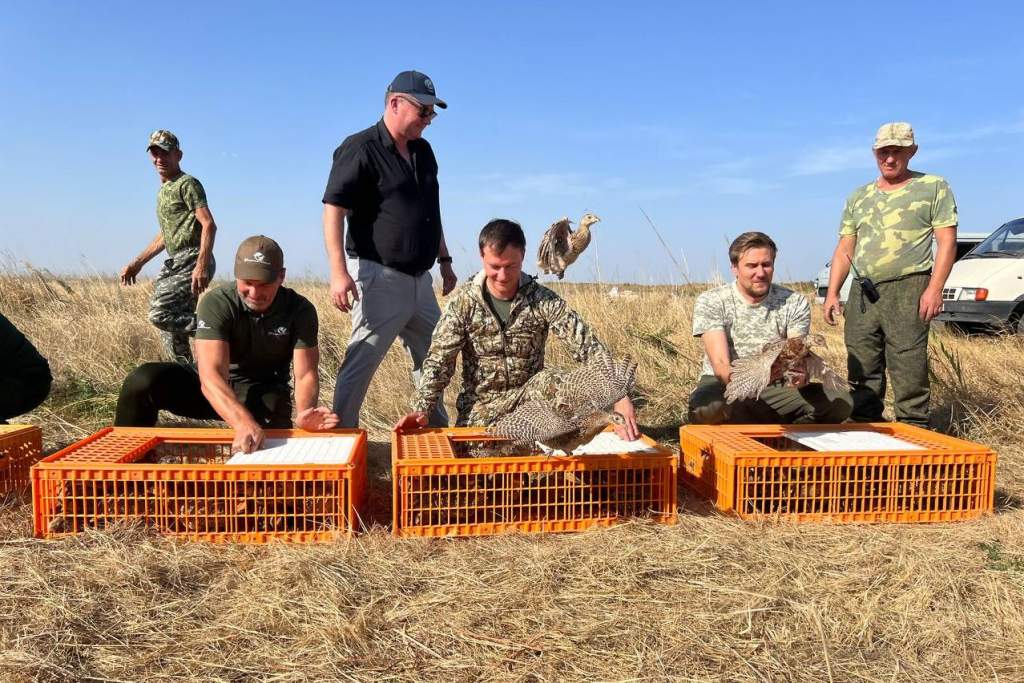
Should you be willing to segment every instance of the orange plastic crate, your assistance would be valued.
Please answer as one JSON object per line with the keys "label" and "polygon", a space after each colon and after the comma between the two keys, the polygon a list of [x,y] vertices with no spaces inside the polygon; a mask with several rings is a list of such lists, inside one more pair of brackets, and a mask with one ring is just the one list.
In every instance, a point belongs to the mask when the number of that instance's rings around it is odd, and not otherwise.
{"label": "orange plastic crate", "polygon": [[676,519],[677,455],[643,436],[645,444],[658,449],[654,452],[605,455],[556,456],[535,455],[490,457],[458,457],[469,443],[481,445],[504,443],[478,428],[416,429],[392,434],[393,534],[400,536],[464,536],[487,535],[510,531],[531,532],[577,531],[595,526],[606,526],[634,517],[646,517],[662,523],[673,523]]}
{"label": "orange plastic crate", "polygon": [[[698,493],[712,499],[718,509],[735,512],[743,520],[775,515],[793,521],[873,522],[941,522],[974,518],[993,510],[996,454],[985,446],[899,423],[830,425],[756,425],[682,426],[680,432],[683,482]],[[873,431],[921,446],[924,450],[814,451],[786,437],[790,434],[815,431]]]}
{"label": "orange plastic crate", "polygon": [[332,540],[353,533],[360,523],[360,511],[366,487],[366,433],[362,430],[338,430],[316,433],[293,430],[267,430],[268,438],[314,438],[339,434],[357,437],[350,462],[344,465],[222,464],[229,458],[233,432],[229,429],[107,428],[39,462],[31,469],[35,536],[42,538],[57,538],[90,529],[100,529],[116,522],[140,520],[167,535],[195,540],[262,543],[274,540],[303,542]]}
{"label": "orange plastic crate", "polygon": [[10,492],[28,489],[30,481],[30,467],[42,458],[42,436],[40,427],[28,425],[0,425],[0,496]]}

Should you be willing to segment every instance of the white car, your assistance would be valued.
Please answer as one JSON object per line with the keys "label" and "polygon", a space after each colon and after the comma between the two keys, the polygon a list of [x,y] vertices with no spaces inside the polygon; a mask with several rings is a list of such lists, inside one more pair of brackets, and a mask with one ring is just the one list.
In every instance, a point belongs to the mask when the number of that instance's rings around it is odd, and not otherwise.
{"label": "white car", "polygon": [[[985,240],[987,233],[971,232],[958,232],[955,260],[958,261]],[[814,282],[815,290],[815,302],[822,305],[827,293],[830,274],[830,262],[826,262],[825,266],[817,275]],[[847,302],[852,280],[852,272],[845,281],[840,291],[840,301]]]}
{"label": "white car", "polygon": [[943,311],[936,317],[957,331],[972,332],[984,329],[1008,329],[1019,334],[1024,334],[1024,217],[1003,224],[954,266],[943,290]]}

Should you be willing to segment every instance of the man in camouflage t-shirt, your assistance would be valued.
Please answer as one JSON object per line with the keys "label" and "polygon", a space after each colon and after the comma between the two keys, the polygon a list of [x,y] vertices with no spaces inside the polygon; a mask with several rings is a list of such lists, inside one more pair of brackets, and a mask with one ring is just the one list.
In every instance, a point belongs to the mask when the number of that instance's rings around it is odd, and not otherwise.
{"label": "man in camouflage t-shirt", "polygon": [[[841,221],[839,242],[832,259],[829,287],[824,306],[827,323],[837,325],[837,313],[846,312],[845,339],[848,355],[848,372],[854,400],[853,419],[859,421],[881,421],[886,390],[886,369],[893,385],[895,419],[927,428],[930,396],[927,352],[929,323],[942,309],[941,293],[955,258],[957,213],[954,197],[946,181],[938,176],[909,170],[909,161],[918,150],[911,125],[901,122],[885,124],[878,130],[873,148],[881,177],[855,190],[847,199]],[[853,263],[855,277],[845,310],[837,295]],[[871,290],[861,278],[871,280],[880,296],[874,302]],[[932,239],[937,245],[933,259]]]}
{"label": "man in camouflage t-shirt", "polygon": [[759,232],[748,232],[737,237],[730,246],[729,255],[735,281],[707,291],[698,296],[693,313],[693,335],[701,338],[705,352],[700,379],[689,400],[687,422],[700,424],[741,423],[795,423],[813,422],[840,423],[850,414],[851,405],[848,393],[828,391],[819,383],[808,382],[806,367],[799,367],[790,372],[788,381],[779,377],[756,398],[726,403],[725,390],[731,378],[731,364],[734,360],[760,354],[765,344],[780,339],[807,335],[810,328],[810,311],[807,301],[802,295],[772,283],[777,248],[771,237]]}
{"label": "man in camouflage t-shirt", "polygon": [[177,138],[169,131],[159,130],[150,135],[148,152],[161,180],[157,201],[157,216],[160,229],[153,241],[120,272],[120,281],[126,285],[133,284],[138,273],[149,260],[165,249],[168,255],[159,273],[151,301],[149,319],[159,329],[167,354],[177,362],[192,363],[189,337],[195,334],[195,311],[199,294],[205,290],[214,274],[213,244],[216,228],[202,184],[195,178],[183,172],[180,167],[182,152]]}
{"label": "man in camouflage t-shirt", "polygon": [[[513,221],[495,218],[482,229],[478,242],[483,270],[458,289],[446,306],[435,329],[412,404],[412,411],[397,423],[395,430],[427,426],[427,416],[434,409],[455,373],[457,357],[462,356],[462,389],[456,401],[458,426],[485,426],[529,399],[543,400],[546,392],[563,379],[559,369],[545,369],[545,345],[550,331],[564,343],[575,360],[582,363],[598,353],[609,353],[590,328],[562,298],[522,271],[526,241],[521,227]],[[614,409],[625,417],[625,425],[615,428],[620,437],[634,441],[639,434],[632,402],[628,395],[615,404]]]}

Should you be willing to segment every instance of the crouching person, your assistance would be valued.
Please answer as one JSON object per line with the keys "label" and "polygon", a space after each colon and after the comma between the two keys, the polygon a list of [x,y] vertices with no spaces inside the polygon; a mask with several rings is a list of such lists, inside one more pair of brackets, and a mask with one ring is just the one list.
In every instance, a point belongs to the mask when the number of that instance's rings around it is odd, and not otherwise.
{"label": "crouching person", "polygon": [[727,403],[725,394],[732,375],[732,361],[760,354],[765,344],[781,339],[806,336],[810,328],[810,310],[807,300],[800,294],[772,283],[777,248],[772,239],[761,232],[747,232],[736,238],[730,246],[729,255],[735,281],[702,293],[696,300],[693,317],[693,335],[701,338],[705,353],[700,380],[689,399],[687,421],[696,424],[718,424],[728,422],[740,424],[840,423],[850,415],[853,403],[848,391],[828,390],[820,383],[809,381],[806,359],[799,361],[782,376],[773,376],[758,398],[748,398]]}
{"label": "crouching person", "polygon": [[0,313],[0,425],[6,424],[8,419],[27,413],[40,405],[49,395],[52,382],[52,376],[48,362],[18,328]]}
{"label": "crouching person", "polygon": [[292,403],[288,372],[294,362],[296,416],[293,426],[310,431],[329,429],[338,425],[338,417],[326,408],[318,407],[319,381],[318,317],[314,306],[302,295],[282,285],[285,275],[282,250],[274,240],[264,236],[254,236],[242,241],[235,258],[235,283],[212,290],[198,303],[195,346],[198,368],[178,363],[145,363],[125,379],[119,395],[115,426],[155,426],[160,410],[195,419],[221,419],[236,431],[232,449],[250,453],[263,445],[265,428],[292,428]]}

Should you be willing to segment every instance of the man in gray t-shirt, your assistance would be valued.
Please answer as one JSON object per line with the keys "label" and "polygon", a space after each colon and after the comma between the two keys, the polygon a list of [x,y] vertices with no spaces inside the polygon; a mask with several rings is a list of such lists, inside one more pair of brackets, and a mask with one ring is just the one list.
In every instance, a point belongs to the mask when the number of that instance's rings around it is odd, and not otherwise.
{"label": "man in gray t-shirt", "polygon": [[687,422],[700,424],[747,423],[841,422],[848,417],[852,404],[848,393],[826,391],[821,384],[808,382],[806,368],[798,368],[789,375],[789,380],[779,379],[767,387],[758,398],[726,403],[724,393],[731,376],[731,363],[738,358],[759,354],[765,344],[779,339],[807,335],[810,329],[810,312],[808,302],[802,295],[772,283],[777,248],[771,238],[761,232],[746,232],[733,241],[729,251],[732,271],[736,278],[734,282],[706,291],[696,299],[693,317],[693,335],[701,338],[705,352],[700,379],[689,400]]}

